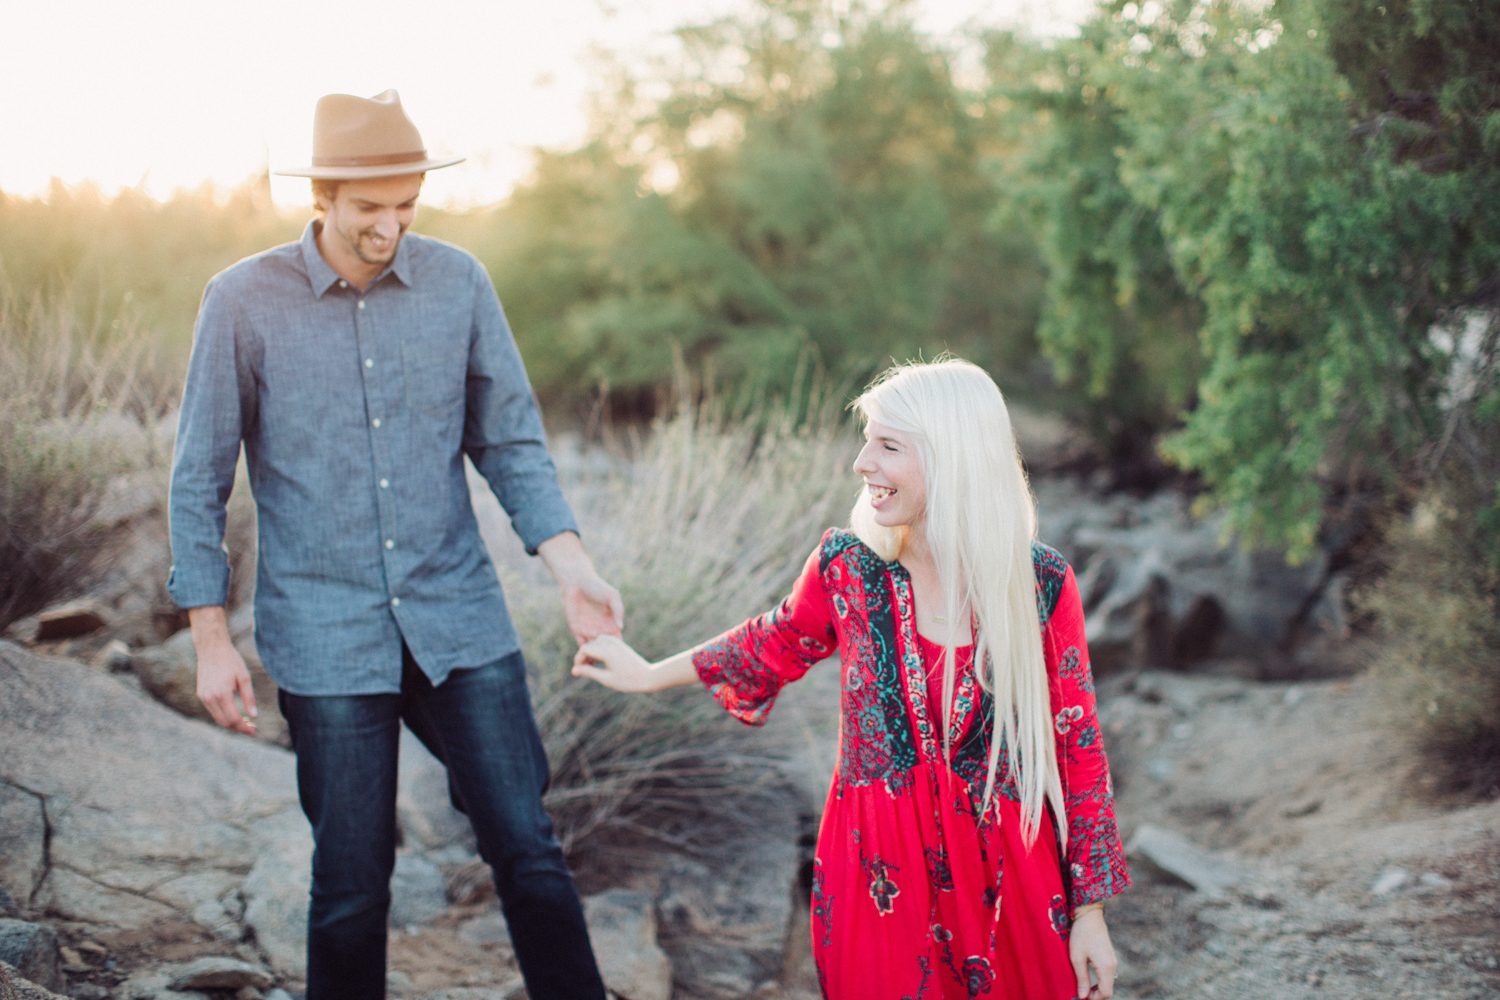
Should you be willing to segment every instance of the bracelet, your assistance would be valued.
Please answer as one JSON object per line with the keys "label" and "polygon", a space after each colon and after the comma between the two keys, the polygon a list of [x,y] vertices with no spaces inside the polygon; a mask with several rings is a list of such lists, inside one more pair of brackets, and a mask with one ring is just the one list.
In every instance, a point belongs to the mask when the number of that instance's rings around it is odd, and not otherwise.
{"label": "bracelet", "polygon": [[1096,910],[1103,915],[1105,909],[1105,905],[1103,901],[1091,902],[1075,909],[1071,917],[1075,921],[1085,914],[1092,911]]}

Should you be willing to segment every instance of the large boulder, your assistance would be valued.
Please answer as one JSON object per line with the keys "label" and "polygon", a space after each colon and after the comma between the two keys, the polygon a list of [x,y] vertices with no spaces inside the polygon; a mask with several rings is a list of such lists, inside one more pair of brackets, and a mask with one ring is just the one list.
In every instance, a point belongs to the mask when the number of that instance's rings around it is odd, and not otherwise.
{"label": "large boulder", "polygon": [[22,976],[15,967],[0,959],[0,1000],[66,1000],[68,999]]}
{"label": "large boulder", "polygon": [[1203,660],[1232,657],[1255,663],[1269,676],[1285,670],[1296,642],[1308,637],[1308,623],[1329,585],[1328,560],[1322,551],[1298,565],[1289,564],[1281,552],[1244,550],[1225,534],[1223,515],[1194,517],[1188,496],[1167,490],[1142,500],[1122,493],[1101,497],[1071,480],[1056,479],[1036,483],[1042,540],[1058,548],[1074,566],[1086,615],[1088,644],[1095,671],[1159,667],[1184,668]]}
{"label": "large boulder", "polygon": [[657,930],[653,901],[648,894],[623,889],[614,889],[582,899],[594,953],[606,987],[621,1000],[671,1000],[673,975],[671,963],[657,943]]}
{"label": "large boulder", "polygon": [[[26,860],[4,868],[7,890],[62,918],[136,929],[162,918],[190,918],[206,904],[233,898],[266,843],[260,828],[277,815],[298,817],[293,758],[287,751],[184,717],[136,693],[110,676],[70,661],[37,657],[10,643],[0,642],[0,786],[25,795],[8,795],[0,812],[0,842],[22,844]],[[41,866],[34,861],[37,813],[51,835],[43,842]]]}
{"label": "large boulder", "polygon": [[47,925],[12,919],[0,919],[0,960],[15,968],[19,975],[46,988],[55,990],[63,988],[65,984],[59,965],[57,934]]}

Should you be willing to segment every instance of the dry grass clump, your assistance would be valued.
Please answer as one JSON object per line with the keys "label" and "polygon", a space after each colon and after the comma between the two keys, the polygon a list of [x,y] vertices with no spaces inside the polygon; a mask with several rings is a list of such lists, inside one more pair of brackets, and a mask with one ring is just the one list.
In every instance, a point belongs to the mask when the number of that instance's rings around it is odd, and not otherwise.
{"label": "dry grass clump", "polygon": [[67,298],[24,304],[0,287],[0,629],[25,616],[85,590],[100,571],[99,557],[110,526],[106,514],[111,484],[120,474],[162,461],[153,431],[176,397],[180,377],[161,362],[154,340],[125,318],[110,319],[86,313]]}
{"label": "dry grass clump", "polygon": [[[658,424],[609,471],[584,475],[572,498],[601,573],[621,590],[626,604],[626,638],[646,657],[656,659],[699,643],[780,601],[826,527],[844,523],[858,484],[850,469],[856,440],[836,407],[820,402],[812,419],[798,424],[785,410],[737,421],[707,408],[687,408]],[[546,801],[570,850],[603,833],[630,832],[688,847],[713,828],[715,819],[742,824],[777,784],[779,748],[725,714],[702,690],[690,688],[652,696],[623,696],[568,674],[574,647],[550,585],[536,580],[505,581],[532,670],[533,700],[554,776]]]}
{"label": "dry grass clump", "polygon": [[1431,490],[1407,520],[1393,525],[1387,534],[1389,568],[1384,578],[1358,599],[1360,604],[1377,617],[1388,642],[1375,667],[1391,694],[1396,711],[1419,736],[1433,772],[1445,792],[1477,797],[1500,795],[1500,575],[1473,516],[1483,498],[1451,485]]}

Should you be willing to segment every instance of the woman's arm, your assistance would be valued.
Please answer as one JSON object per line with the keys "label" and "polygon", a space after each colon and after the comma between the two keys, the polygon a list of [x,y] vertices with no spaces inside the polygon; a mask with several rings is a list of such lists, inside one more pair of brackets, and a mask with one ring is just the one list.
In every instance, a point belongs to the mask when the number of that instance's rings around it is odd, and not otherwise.
{"label": "woman's arm", "polygon": [[615,690],[633,693],[651,692],[698,683],[699,678],[693,663],[693,650],[687,650],[654,664],[648,662],[618,636],[604,635],[585,643],[576,654],[572,671],[573,675],[592,679]]}

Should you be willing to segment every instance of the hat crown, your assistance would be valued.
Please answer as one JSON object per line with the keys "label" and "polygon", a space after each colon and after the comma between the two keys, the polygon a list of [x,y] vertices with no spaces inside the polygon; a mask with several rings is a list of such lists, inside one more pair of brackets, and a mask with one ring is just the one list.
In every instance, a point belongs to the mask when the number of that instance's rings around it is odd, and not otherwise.
{"label": "hat crown", "polygon": [[343,94],[326,95],[318,101],[314,115],[313,164],[328,166],[354,166],[362,164],[391,163],[394,157],[408,157],[413,161],[422,160],[426,154],[420,134],[403,109],[397,91],[391,89],[369,99]]}

